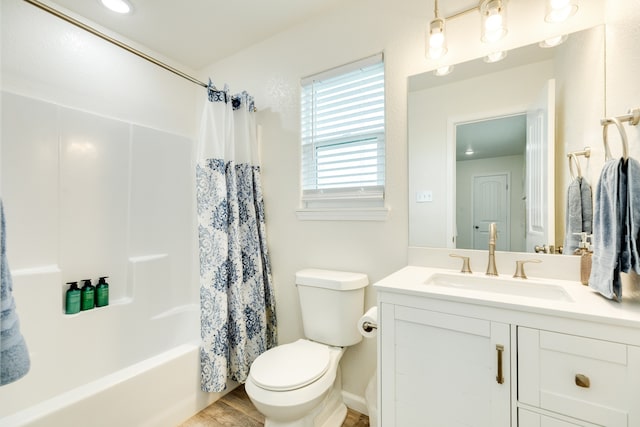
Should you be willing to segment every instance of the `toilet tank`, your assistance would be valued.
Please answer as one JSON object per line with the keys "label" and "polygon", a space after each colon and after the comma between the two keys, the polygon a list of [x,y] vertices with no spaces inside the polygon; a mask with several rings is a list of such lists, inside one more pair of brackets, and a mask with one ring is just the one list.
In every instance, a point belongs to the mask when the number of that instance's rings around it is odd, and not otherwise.
{"label": "toilet tank", "polygon": [[298,289],[305,337],[311,340],[333,346],[348,346],[353,345],[361,341],[362,337],[357,328],[358,319],[363,315],[364,307],[364,291],[368,283],[367,274],[338,271],[315,269],[306,269],[296,272],[296,284]]}

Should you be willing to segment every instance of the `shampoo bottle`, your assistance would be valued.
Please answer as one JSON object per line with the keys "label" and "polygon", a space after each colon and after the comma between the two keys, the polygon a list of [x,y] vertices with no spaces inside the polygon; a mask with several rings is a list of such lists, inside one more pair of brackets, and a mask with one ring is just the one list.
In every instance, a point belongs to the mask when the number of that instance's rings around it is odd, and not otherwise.
{"label": "shampoo bottle", "polygon": [[109,276],[99,277],[99,282],[96,287],[96,306],[99,307],[107,306],[109,303],[109,286],[105,279]]}
{"label": "shampoo bottle", "polygon": [[81,290],[81,309],[82,311],[93,309],[95,305],[95,287],[91,284],[91,280],[85,278],[83,281],[84,284]]}
{"label": "shampoo bottle", "polygon": [[80,312],[81,291],[78,287],[76,282],[67,282],[70,286],[66,292],[65,305],[65,314],[74,314]]}

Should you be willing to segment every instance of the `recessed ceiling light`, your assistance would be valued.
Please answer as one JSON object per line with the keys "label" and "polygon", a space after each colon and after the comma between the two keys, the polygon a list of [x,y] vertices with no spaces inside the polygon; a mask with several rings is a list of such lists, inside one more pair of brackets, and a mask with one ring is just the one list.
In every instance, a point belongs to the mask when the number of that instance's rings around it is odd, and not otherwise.
{"label": "recessed ceiling light", "polygon": [[102,4],[109,9],[117,13],[123,14],[127,14],[131,12],[132,8],[131,3],[126,0],[101,0]]}

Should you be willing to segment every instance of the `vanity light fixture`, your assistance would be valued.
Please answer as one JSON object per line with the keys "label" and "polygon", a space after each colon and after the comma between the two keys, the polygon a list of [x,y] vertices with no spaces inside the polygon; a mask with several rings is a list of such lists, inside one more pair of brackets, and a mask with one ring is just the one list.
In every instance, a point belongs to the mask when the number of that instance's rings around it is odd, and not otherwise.
{"label": "vanity light fixture", "polygon": [[557,46],[563,43],[568,37],[567,35],[561,35],[555,37],[544,40],[538,43],[541,48],[549,48]]}
{"label": "vanity light fixture", "polygon": [[437,76],[444,76],[450,74],[453,70],[453,65],[448,65],[437,68],[434,72],[434,74]]}
{"label": "vanity light fixture", "polygon": [[481,27],[481,40],[486,43],[493,43],[503,38],[507,34],[506,9],[506,1],[500,0],[483,0],[480,5],[480,10],[482,26]]}
{"label": "vanity light fixture", "polygon": [[445,20],[438,16],[438,0],[435,0],[434,14],[435,18],[429,23],[429,33],[427,37],[427,55],[432,59],[438,59],[443,57],[447,52],[447,43],[445,29]]}
{"label": "vanity light fixture", "polygon": [[555,23],[564,22],[570,17],[574,15],[578,9],[578,5],[574,3],[574,0],[547,0],[545,20],[546,22]]}
{"label": "vanity light fixture", "polygon": [[499,51],[488,54],[484,59],[484,62],[488,63],[492,63],[497,62],[503,59],[507,56],[507,52],[505,51]]}
{"label": "vanity light fixture", "polygon": [[114,12],[121,14],[127,14],[131,13],[132,9],[131,3],[127,0],[101,0],[101,2],[105,7]]}
{"label": "vanity light fixture", "polygon": [[[477,0],[476,6],[445,17],[439,17],[438,0],[434,0],[434,19],[430,21],[428,33],[426,37],[426,56],[431,59],[438,60],[448,52],[445,25],[451,20],[470,13],[479,12],[481,17],[481,41],[485,43],[493,43],[499,41],[507,35],[507,0]],[[563,22],[578,11],[577,0],[545,0],[547,5],[545,18],[546,22]],[[566,40],[567,35],[554,37],[538,44],[544,48],[557,46]],[[492,63],[505,59],[507,51],[497,51],[487,55],[483,60],[488,63]],[[434,75],[441,76],[449,74],[452,70],[453,66],[442,66],[434,71]]]}

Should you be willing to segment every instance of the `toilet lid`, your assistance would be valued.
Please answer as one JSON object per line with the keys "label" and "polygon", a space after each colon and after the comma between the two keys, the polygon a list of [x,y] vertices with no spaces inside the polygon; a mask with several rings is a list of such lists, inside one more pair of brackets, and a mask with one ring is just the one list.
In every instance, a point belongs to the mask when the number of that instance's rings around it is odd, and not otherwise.
{"label": "toilet lid", "polygon": [[260,355],[252,364],[250,374],[255,384],[264,389],[276,391],[284,391],[297,389],[305,386],[315,381],[327,371],[330,359],[330,355],[328,347],[324,345],[304,340],[299,340],[293,343],[275,347]]}

